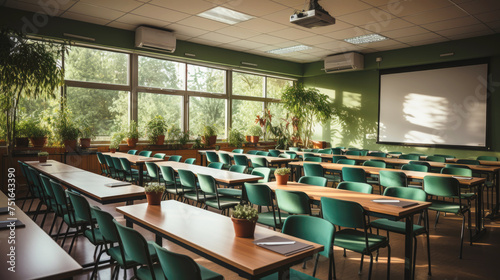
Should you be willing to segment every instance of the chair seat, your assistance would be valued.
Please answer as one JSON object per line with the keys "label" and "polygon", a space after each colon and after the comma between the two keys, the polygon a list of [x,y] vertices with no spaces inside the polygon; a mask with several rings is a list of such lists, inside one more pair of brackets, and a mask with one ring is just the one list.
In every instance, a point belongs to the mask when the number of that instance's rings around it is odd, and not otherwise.
{"label": "chair seat", "polygon": [[[94,230],[88,229],[84,232],[84,234],[93,245],[97,245],[107,243],[112,243],[110,242],[105,242],[105,239],[104,239],[100,230],[101,229],[96,228],[92,229]],[[92,233],[93,230],[93,235]],[[94,237],[95,235],[95,239]]]}
{"label": "chair seat", "polygon": [[205,197],[204,198],[203,194],[199,194],[197,198],[197,196],[196,192],[187,192],[186,194],[185,192],[183,196],[188,199],[202,202],[202,201],[208,200],[215,198],[215,195],[205,195]]}
{"label": "chair seat", "polygon": [[458,214],[462,212],[462,208],[463,208],[460,204],[446,201],[435,200],[431,200],[432,204],[429,208],[431,210],[443,212],[450,213]]}
{"label": "chair seat", "polygon": [[241,189],[227,188],[218,188],[218,193],[222,195],[234,197],[241,197],[242,195],[242,191]]}
{"label": "chair seat", "polygon": [[200,270],[201,278],[203,280],[223,280],[224,278],[223,276],[217,273],[206,268],[199,264],[197,264]]}
{"label": "chair seat", "polygon": [[[406,223],[401,221],[396,221],[385,219],[378,219],[370,223],[370,226],[374,228],[382,229],[388,231],[402,234],[406,234]],[[414,224],[413,227],[413,233],[414,235],[418,235],[426,232],[425,227],[418,225]]]}
{"label": "chair seat", "polygon": [[[476,195],[473,193],[461,193],[461,198],[469,200],[476,199]],[[451,196],[454,198],[458,198],[458,196]]]}
{"label": "chair seat", "polygon": [[[272,211],[270,212],[263,212],[258,214],[258,218],[257,223],[258,223],[271,227],[275,227],[275,225],[279,226],[283,223],[280,223],[278,213],[275,214],[276,224],[273,220],[273,213]],[[289,216],[288,214],[284,214],[282,213],[281,215],[282,221],[287,220],[285,219]]]}
{"label": "chair seat", "polygon": [[125,262],[123,261],[120,248],[119,246],[115,246],[108,249],[108,253],[112,259],[116,261],[119,265],[121,267],[130,267],[139,264],[136,262],[131,260],[130,257],[129,257],[125,255]]}
{"label": "chair seat", "polygon": [[375,250],[378,248],[384,247],[388,245],[388,239],[384,236],[367,233],[368,239],[368,248],[366,248],[365,233],[361,231],[359,231],[352,229],[345,229],[340,231],[339,231],[334,234],[334,245],[353,251],[360,253],[370,252]]}
{"label": "chair seat", "polygon": [[[84,220],[80,218],[76,217],[74,220],[72,216],[71,219],[69,214],[65,214],[63,217],[64,222],[72,227],[79,226],[87,224],[86,220]],[[73,216],[73,214],[71,214],[72,215]]]}
{"label": "chair seat", "polygon": [[[141,280],[146,280],[153,279],[152,275],[149,267],[142,267],[137,270],[137,277]],[[164,275],[163,271],[160,265],[161,264],[154,264],[153,266],[153,270],[155,275],[155,279],[157,280],[161,280],[166,279]]]}
{"label": "chair seat", "polygon": [[207,199],[205,202],[205,204],[209,206],[214,208],[218,208],[219,207],[218,205],[220,205],[220,208],[223,209],[231,208],[239,204],[240,202],[240,200],[235,198],[227,197],[219,197],[219,204],[217,202],[214,195],[214,198],[212,199]]}
{"label": "chair seat", "polygon": [[[290,269],[290,279],[297,280],[306,280],[319,279],[304,273],[300,271],[298,271],[294,269]],[[276,273],[269,275],[259,279],[263,280],[271,280],[278,279],[278,273]]]}

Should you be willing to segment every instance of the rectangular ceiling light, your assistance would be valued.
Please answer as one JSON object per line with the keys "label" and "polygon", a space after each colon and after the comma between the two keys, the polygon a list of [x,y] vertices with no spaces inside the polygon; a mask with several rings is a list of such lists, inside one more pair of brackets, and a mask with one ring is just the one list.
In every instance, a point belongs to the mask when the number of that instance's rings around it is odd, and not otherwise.
{"label": "rectangular ceiling light", "polygon": [[234,24],[248,20],[253,18],[255,17],[245,14],[232,10],[222,7],[216,7],[199,14],[198,15],[198,16],[217,21],[229,24]]}
{"label": "rectangular ceiling light", "polygon": [[344,41],[345,41],[352,44],[361,44],[375,42],[382,41],[388,39],[388,38],[378,34],[369,34],[367,35],[359,36],[351,38],[344,39]]}
{"label": "rectangular ceiling light", "polygon": [[293,46],[284,48],[275,49],[267,51],[267,53],[278,54],[282,54],[294,52],[310,49],[312,49],[313,48],[305,45],[297,45]]}

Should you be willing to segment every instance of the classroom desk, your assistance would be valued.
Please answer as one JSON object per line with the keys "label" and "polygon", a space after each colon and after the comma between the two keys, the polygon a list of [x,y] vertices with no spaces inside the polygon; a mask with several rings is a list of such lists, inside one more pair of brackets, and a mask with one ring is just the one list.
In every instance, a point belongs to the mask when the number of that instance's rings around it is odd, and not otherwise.
{"label": "classroom desk", "polygon": [[224,151],[208,150],[199,150],[199,153],[201,157],[201,165],[206,165],[207,163],[205,159],[204,161],[204,157],[206,153],[206,151],[210,151],[214,152],[218,154],[220,153],[224,153],[228,154],[231,158],[235,155],[245,155],[248,159],[255,158],[265,158],[269,164],[277,164],[279,165],[284,164],[288,164],[289,162],[296,161],[296,159],[292,159],[277,157],[248,154],[242,154]]}
{"label": "classroom desk", "polygon": [[[280,189],[295,191],[301,191],[306,193],[313,200],[320,201],[322,197],[327,197],[356,202],[362,206],[369,215],[386,218],[394,220],[398,220],[405,219],[406,226],[405,243],[405,268],[404,279],[412,279],[413,237],[412,225],[414,215],[427,210],[431,203],[418,201],[418,205],[406,208],[402,208],[397,206],[389,205],[373,202],[374,199],[387,199],[384,196],[372,194],[367,194],[333,188],[328,188],[309,185],[293,182],[288,182],[287,185],[277,185],[276,182],[263,183],[267,185],[273,190]],[[407,199],[399,199],[403,200]]]}
{"label": "classroom desk", "polygon": [[[66,279],[71,278],[82,271],[82,266],[78,263],[19,208],[14,205],[15,216],[11,216],[7,214],[0,214],[0,220],[7,220],[7,218],[16,218],[26,225],[15,229],[15,244],[9,244],[8,242],[11,232],[8,228],[0,230],[0,263],[0,279],[18,280],[33,279]],[[15,272],[11,272],[7,270],[10,266],[8,263],[11,257],[7,255],[10,251],[10,246],[15,246]],[[0,207],[6,207],[8,204],[8,197],[2,192],[0,192]]]}
{"label": "classroom desk", "polygon": [[[237,273],[242,277],[250,279],[257,279],[277,271],[286,277],[290,266],[301,263],[303,259],[323,250],[323,246],[280,233],[260,226],[256,226],[254,238],[239,238],[234,236],[234,231],[231,219],[222,215],[173,200],[163,201],[160,206],[149,206],[145,204],[126,206],[116,208],[119,213],[123,214],[126,219],[147,229],[156,235],[156,242],[161,245],[163,237],[173,242]],[[313,245],[313,248],[290,256],[285,256],[260,247],[252,243],[255,240],[275,235],[284,237]]]}
{"label": "classroom desk", "polygon": [[[142,186],[144,181],[143,177],[144,170],[144,166],[146,162],[157,162],[166,161],[163,159],[151,157],[147,157],[138,155],[134,155],[120,152],[111,153],[109,152],[105,152],[107,153],[103,153],[103,154],[111,156],[111,157],[124,158],[128,159],[130,162],[138,167],[139,179],[138,185]],[[165,157],[169,157],[168,155]]]}

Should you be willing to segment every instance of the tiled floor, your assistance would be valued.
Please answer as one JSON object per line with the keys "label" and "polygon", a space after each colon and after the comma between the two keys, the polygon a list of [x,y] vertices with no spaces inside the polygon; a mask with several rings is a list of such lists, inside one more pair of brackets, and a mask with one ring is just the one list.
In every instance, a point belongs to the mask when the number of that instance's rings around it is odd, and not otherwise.
{"label": "tiled floor", "polygon": [[[494,220],[486,220],[487,231],[473,246],[469,246],[467,230],[464,247],[463,260],[458,259],[459,250],[461,217],[451,215],[441,216],[437,228],[433,228],[435,213],[431,212],[430,224],[431,224],[430,239],[431,247],[432,279],[499,279],[500,271],[499,261],[500,251],[500,219]],[[367,279],[368,272],[369,258],[365,257],[362,275],[358,275],[360,260],[360,255],[352,252],[347,252],[347,257],[343,257],[341,249],[335,247],[335,262],[337,274],[337,279]],[[402,235],[391,234],[392,255],[391,260],[391,279],[403,279],[404,261],[404,239]],[[208,268],[220,273],[227,279],[242,279],[237,274],[207,260],[179,246],[164,240],[163,245],[170,250],[191,256],[194,260]],[[72,256],[81,264],[93,261],[94,246],[84,238],[80,236],[77,240],[73,249]],[[416,279],[429,279],[427,272],[427,255],[425,237],[418,237],[417,248]],[[382,248],[378,262],[374,262],[372,279],[386,279],[387,250]],[[100,205],[90,200],[91,205],[96,205],[108,211],[119,221],[124,225],[124,218],[115,211],[115,207],[124,205],[123,203],[107,205]],[[316,277],[320,279],[327,279],[328,265],[326,259],[321,256]],[[110,268],[106,267],[99,270],[98,279],[110,279]],[[150,232],[136,226],[135,228],[141,232],[147,240],[154,240],[154,236]],[[88,279],[91,275],[87,270],[84,274],[78,275],[75,279]],[[53,216],[50,214],[44,228],[48,232]],[[312,274],[313,262],[309,261],[305,273]],[[302,271],[302,265],[293,268]],[[129,269],[128,278],[134,273]],[[68,240],[64,248],[70,248]],[[123,270],[118,278],[123,279]],[[40,216],[37,223],[41,222]]]}

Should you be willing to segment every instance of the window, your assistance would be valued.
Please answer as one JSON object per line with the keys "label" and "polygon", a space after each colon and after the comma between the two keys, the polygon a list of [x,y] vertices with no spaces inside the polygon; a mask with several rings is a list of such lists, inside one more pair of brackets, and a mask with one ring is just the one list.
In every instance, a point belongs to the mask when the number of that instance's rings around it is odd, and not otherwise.
{"label": "window", "polygon": [[232,128],[238,130],[243,133],[250,127],[255,124],[256,116],[258,115],[262,115],[263,109],[263,102],[252,101],[244,100],[232,100]]}
{"label": "window", "polygon": [[189,100],[189,129],[193,136],[200,135],[203,133],[203,127],[206,125],[213,125],[216,127],[218,134],[218,138],[224,138],[225,134],[225,130],[226,124],[225,120],[226,112],[226,99],[198,97],[191,96]]}
{"label": "window", "polygon": [[138,96],[138,120],[139,128],[144,129],[146,127],[146,123],[156,115],[160,115],[164,117],[166,121],[169,129],[174,125],[182,129],[182,104],[183,97],[181,96],[165,94],[154,94],[150,93],[140,92]]}
{"label": "window", "polygon": [[282,79],[267,77],[267,97],[270,98],[277,99],[281,99],[281,94],[284,88],[288,86],[292,86],[293,85],[293,81],[284,79]]}
{"label": "window", "polygon": [[193,65],[188,65],[188,69],[187,88],[190,91],[225,94],[225,71],[217,69],[199,66]]}
{"label": "window", "polygon": [[260,76],[236,72],[233,72],[233,78],[232,85],[233,89],[232,92],[234,95],[249,96],[260,97],[264,97],[264,76]]}
{"label": "window", "polygon": [[270,102],[269,104],[268,102],[268,109],[270,110],[272,117],[271,122],[273,126],[276,126],[285,121],[287,117],[287,111],[283,106],[281,103]]}
{"label": "window", "polygon": [[138,82],[139,86],[148,87],[152,87],[166,89],[185,90],[185,64],[172,61],[165,60],[142,56],[139,56],[138,61]]}

